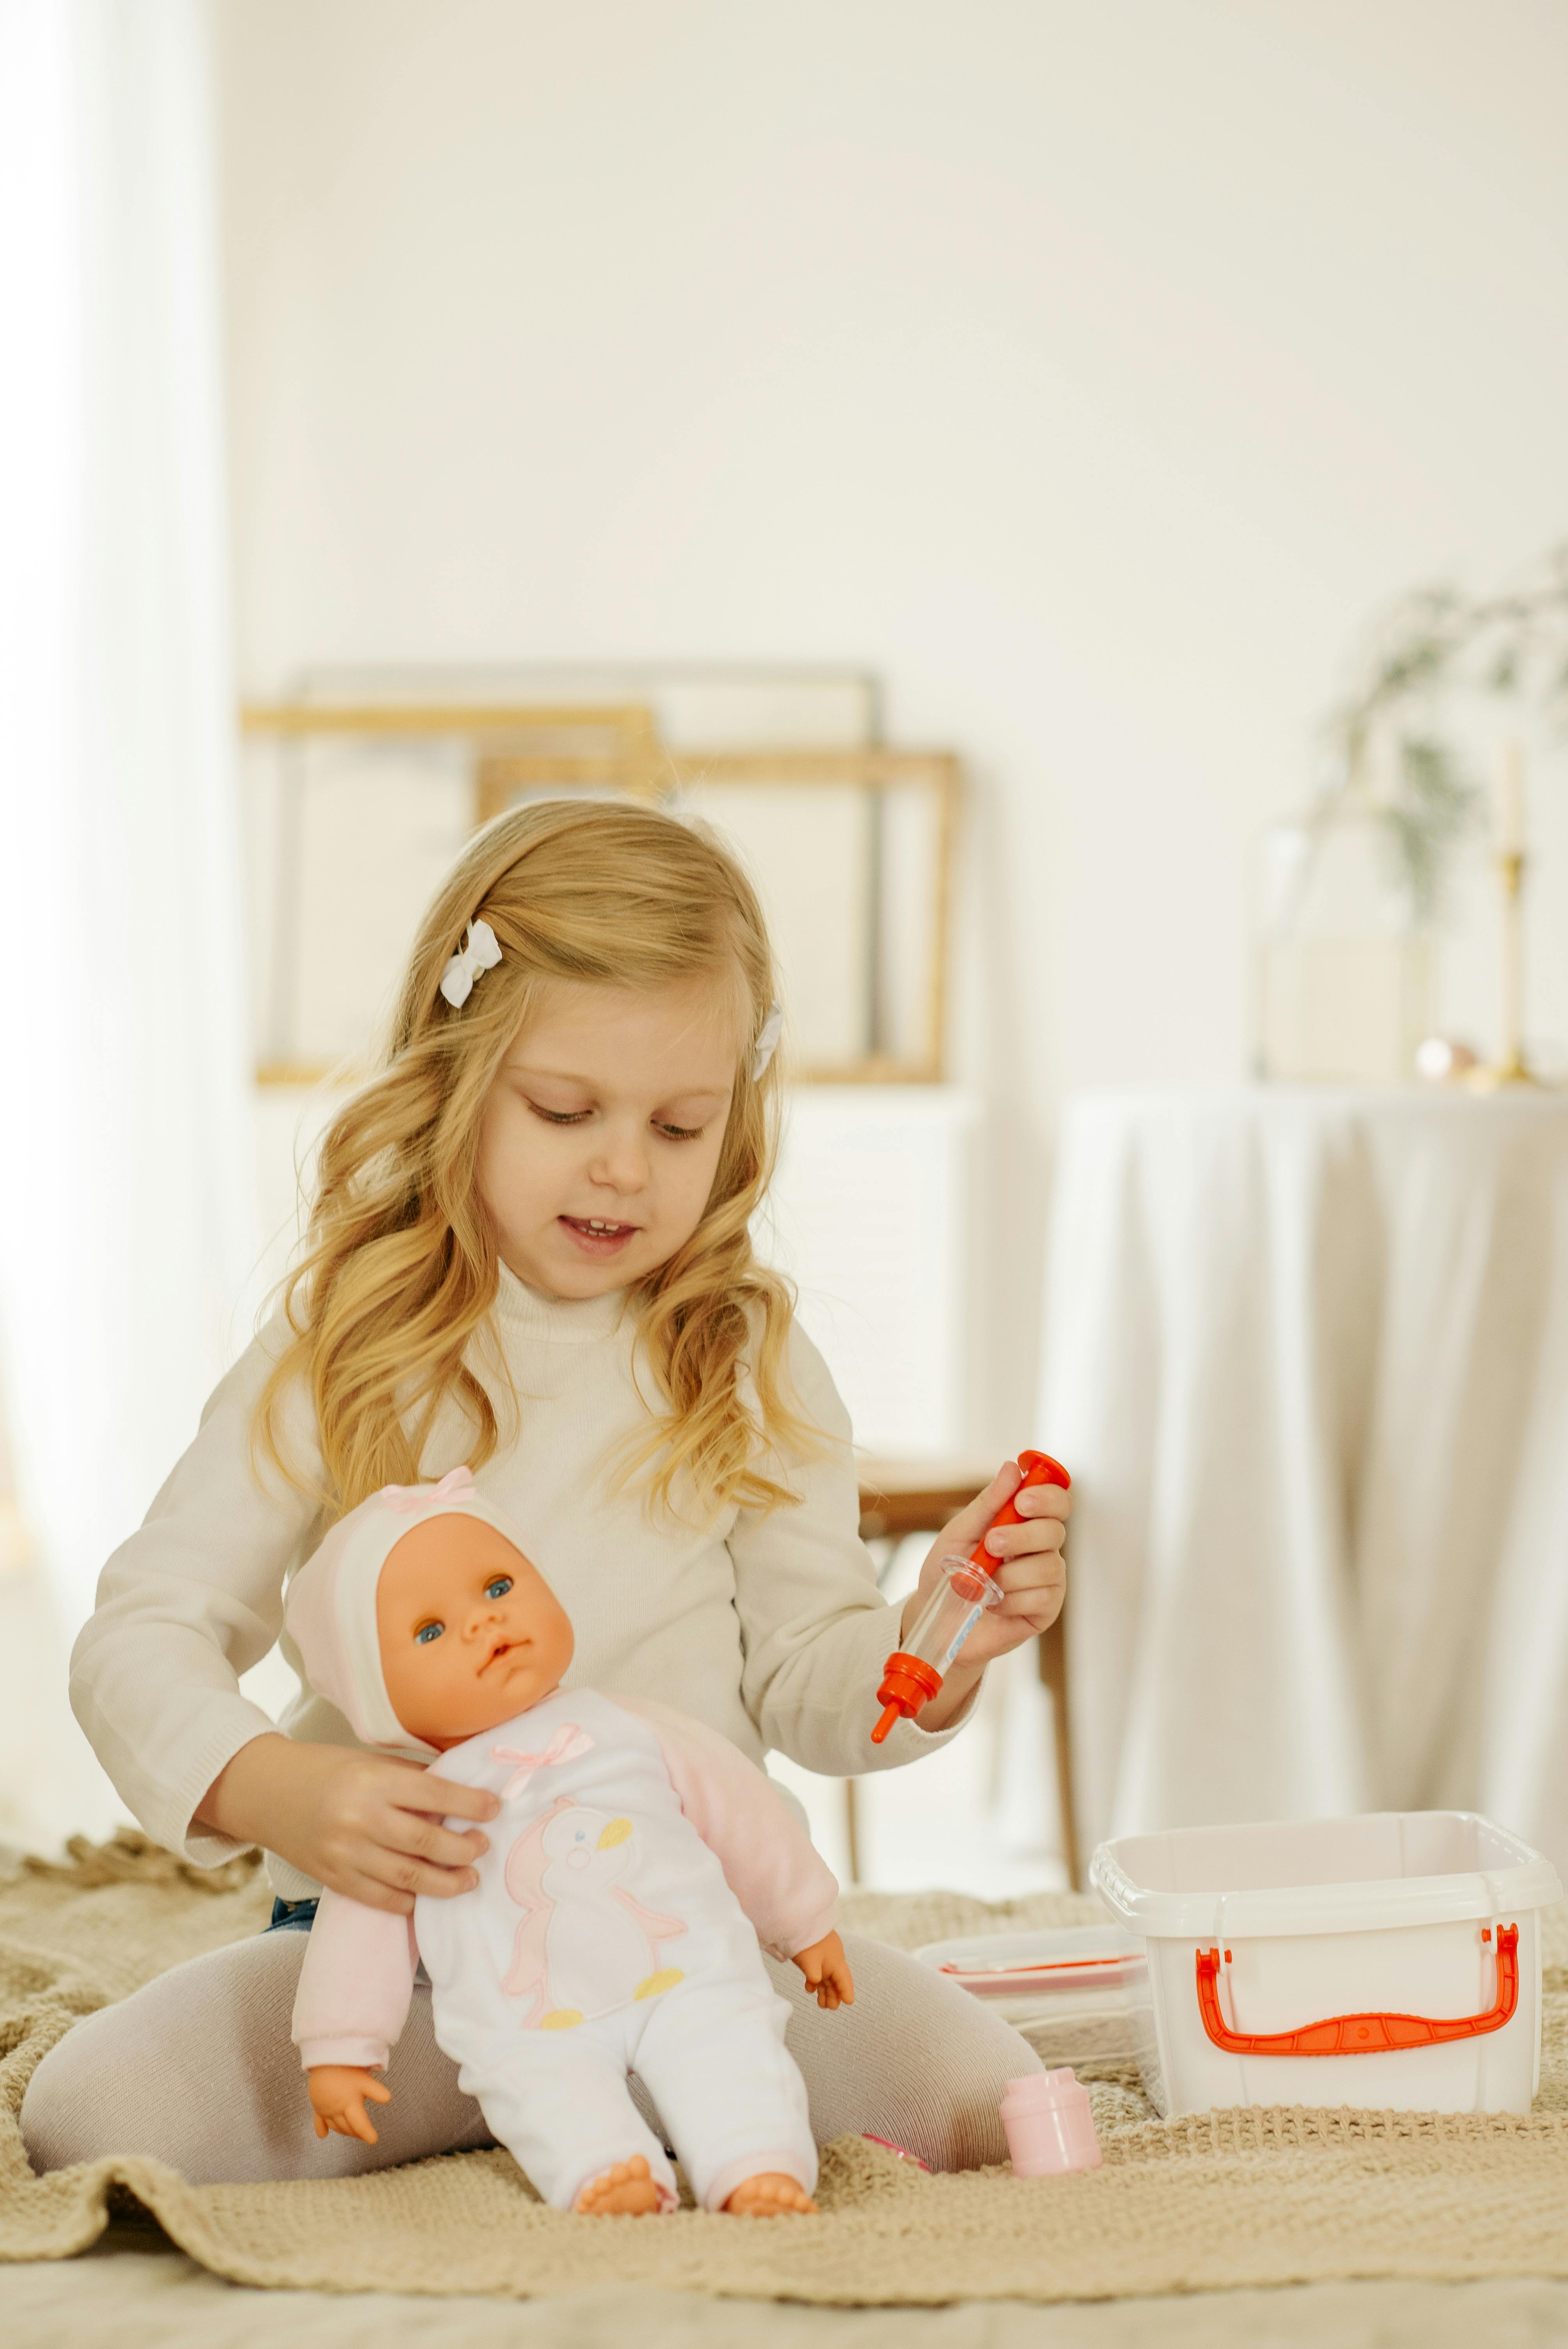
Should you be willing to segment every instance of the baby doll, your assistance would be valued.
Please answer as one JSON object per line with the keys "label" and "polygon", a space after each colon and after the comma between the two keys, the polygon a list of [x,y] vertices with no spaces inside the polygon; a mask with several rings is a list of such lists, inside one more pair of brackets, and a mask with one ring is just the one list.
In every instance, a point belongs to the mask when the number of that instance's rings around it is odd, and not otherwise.
{"label": "baby doll", "polygon": [[508,1521],[477,1492],[466,1467],[429,1487],[387,1487],[340,1521],[293,1582],[285,1616],[309,1678],[368,1744],[438,1760],[441,1775],[492,1790],[501,1801],[475,1889],[445,1900],[420,1896],[409,1919],[326,1891],[311,1933],[293,2019],[320,2137],[334,2129],[375,2142],[365,2102],[390,2099],[377,2074],[403,2027],[419,1961],[431,1979],[436,2035],[495,2133],[551,2205],[587,2212],[646,2212],[676,2206],[675,2179],[662,2143],[645,2125],[626,2087],[630,2070],[641,2076],[704,2208],[758,2214],[811,2210],[817,2163],[802,2080],[783,2043],[788,2006],[771,1988],[757,1944],[794,1960],[824,2007],[852,2000],[853,1986],[833,1918],[838,1886],[764,1775],[719,1734],[652,1701],[560,1688],[574,1650],[571,1623]]}

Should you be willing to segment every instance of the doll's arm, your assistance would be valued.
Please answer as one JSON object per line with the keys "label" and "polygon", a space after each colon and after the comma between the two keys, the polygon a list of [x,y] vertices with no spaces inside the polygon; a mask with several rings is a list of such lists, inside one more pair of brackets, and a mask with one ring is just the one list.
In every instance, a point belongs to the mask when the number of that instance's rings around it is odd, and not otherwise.
{"label": "doll's arm", "polygon": [[779,1957],[793,1958],[833,1932],[839,1884],[765,1775],[720,1733],[653,1700],[618,1695],[614,1702],[647,1722],[654,1732],[683,1811],[720,1861],[727,1880],[766,1949]]}
{"label": "doll's arm", "polygon": [[377,2133],[366,2110],[366,2099],[384,2105],[391,2100],[391,2091],[369,2070],[360,2066],[329,2064],[312,2066],[307,2073],[308,2092],[313,2109],[316,2137],[323,2138],[333,2133],[354,2137],[372,2146],[378,2141]]}
{"label": "doll's arm", "polygon": [[417,1959],[412,1920],[328,1891],[322,1896],[302,1969],[294,2013],[293,2035],[307,2072],[320,2066],[383,2067],[406,2022]]}
{"label": "doll's arm", "polygon": [[840,1935],[835,1930],[816,1942],[794,1951],[792,1961],[801,1972],[809,1990],[815,1995],[820,2008],[835,2011],[840,2004],[854,2002],[853,1980]]}

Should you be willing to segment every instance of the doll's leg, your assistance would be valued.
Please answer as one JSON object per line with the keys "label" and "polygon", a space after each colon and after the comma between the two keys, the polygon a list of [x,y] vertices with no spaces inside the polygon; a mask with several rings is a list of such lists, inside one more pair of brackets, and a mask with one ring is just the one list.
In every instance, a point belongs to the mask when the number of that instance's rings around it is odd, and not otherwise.
{"label": "doll's leg", "polygon": [[[653,2134],[634,2104],[627,2085],[628,2017],[617,2014],[565,2030],[501,2031],[448,2018],[442,2034],[460,2058],[462,2084],[477,2096],[494,2137],[505,2145],[543,2200],[559,2209],[576,2209],[586,2189],[593,2207],[622,2210],[675,2207],[677,2189],[662,2138]],[[641,2161],[655,2193],[593,2195],[594,2187],[607,2188],[616,2168]]]}
{"label": "doll's leg", "polygon": [[901,1951],[856,1935],[843,1937],[855,1983],[855,2004],[820,2012],[792,1963],[764,1960],[772,1982],[790,2006],[786,2042],[806,2082],[813,2131],[819,2146],[842,2135],[872,2133],[913,2151],[938,2171],[964,2169],[1007,2160],[998,2106],[1007,2080],[1042,2068],[1029,2044],[977,2000]]}
{"label": "doll's leg", "polygon": [[193,2183],[247,2182],[350,2175],[493,2141],[477,2104],[459,2091],[456,2066],[435,2043],[429,1990],[418,1987],[386,2075],[393,2100],[371,2109],[379,2141],[375,2147],[336,2135],[316,2139],[298,2053],[290,2037],[294,2002],[308,1935],[297,1930],[255,1936],[175,1968],[129,1997],[85,2018],[43,2059],[27,2090],[20,2119],[29,2159],[38,2172],[103,2156],[139,2152],[164,2161]]}
{"label": "doll's leg", "polygon": [[743,1977],[699,1978],[653,2001],[634,2054],[634,2064],[667,2125],[699,2205],[717,2210],[744,2182],[767,2175],[792,2180],[810,2197],[817,2179],[816,2150],[800,2071],[784,2046],[788,2011],[758,1968]]}

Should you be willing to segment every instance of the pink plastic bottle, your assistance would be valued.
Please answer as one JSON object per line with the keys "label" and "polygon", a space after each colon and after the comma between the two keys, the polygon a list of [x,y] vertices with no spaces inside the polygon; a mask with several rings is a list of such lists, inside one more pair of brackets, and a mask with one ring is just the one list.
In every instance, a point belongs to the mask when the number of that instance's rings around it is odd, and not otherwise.
{"label": "pink plastic bottle", "polygon": [[1097,2169],[1102,2162],[1087,2088],[1078,2084],[1070,2066],[1021,2076],[1008,2082],[1000,2109],[1015,2175],[1027,2178]]}

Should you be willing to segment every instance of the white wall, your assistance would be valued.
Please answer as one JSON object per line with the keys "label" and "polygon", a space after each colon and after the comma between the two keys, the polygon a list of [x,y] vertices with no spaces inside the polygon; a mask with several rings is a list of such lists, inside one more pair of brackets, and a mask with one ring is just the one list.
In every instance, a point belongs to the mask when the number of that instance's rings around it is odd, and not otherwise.
{"label": "white wall", "polygon": [[1348,635],[1373,606],[1434,572],[1485,584],[1568,527],[1567,12],[1554,0],[792,0],[787,7],[683,0],[215,0],[222,53],[242,674],[264,692],[305,662],[676,657],[851,661],[881,671],[894,738],[960,746],[975,779],[956,1072],[1006,1104],[995,1183],[991,1417],[1011,1434],[1032,1372],[1045,1138],[1063,1089],[1105,1080],[1229,1081],[1243,1069],[1248,1028],[1243,869],[1257,826],[1305,791],[1309,724],[1334,693]]}

